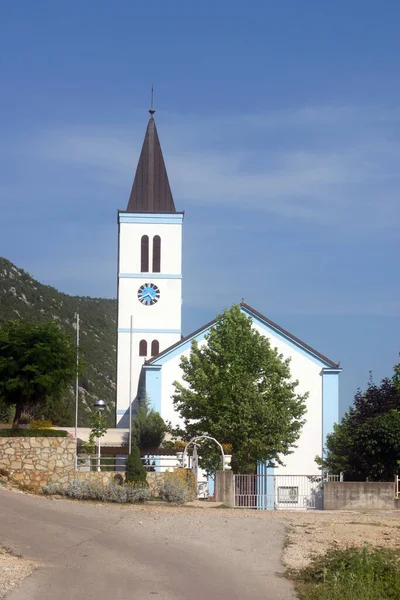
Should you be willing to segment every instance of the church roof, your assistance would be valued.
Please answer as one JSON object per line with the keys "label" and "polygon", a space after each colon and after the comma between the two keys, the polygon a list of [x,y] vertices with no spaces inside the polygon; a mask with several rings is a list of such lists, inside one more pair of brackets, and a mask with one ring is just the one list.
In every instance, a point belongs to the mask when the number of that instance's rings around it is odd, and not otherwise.
{"label": "church roof", "polygon": [[[340,369],[340,363],[335,363],[319,352],[266,317],[242,301],[240,305],[243,311],[250,316],[263,323],[269,328],[304,351],[309,355],[319,360],[326,367],[336,369]],[[145,362],[145,365],[156,365],[168,354],[189,342],[212,327],[216,323],[216,319],[214,319],[198,329],[153,357]]]}
{"label": "church roof", "polygon": [[175,213],[176,211],[171,191],[158,135],[154,119],[154,108],[150,109],[150,116],[132,188],[127,208],[127,212],[136,213]]}

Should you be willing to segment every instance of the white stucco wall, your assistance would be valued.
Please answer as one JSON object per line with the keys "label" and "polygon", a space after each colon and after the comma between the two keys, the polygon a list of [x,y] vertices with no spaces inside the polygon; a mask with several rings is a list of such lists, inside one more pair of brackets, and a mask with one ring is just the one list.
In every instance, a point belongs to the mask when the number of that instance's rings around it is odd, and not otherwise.
{"label": "white stucco wall", "polygon": [[[307,411],[305,417],[306,421],[299,440],[297,444],[298,448],[291,454],[283,458],[285,466],[276,468],[274,473],[285,474],[315,474],[319,472],[314,459],[316,455],[321,455],[322,449],[322,378],[321,373],[322,365],[299,349],[291,347],[289,343],[271,330],[267,336],[270,340],[272,347],[276,347],[285,358],[291,358],[291,368],[292,379],[296,379],[300,382],[296,389],[297,393],[309,392],[309,396],[306,401]],[[171,397],[174,391],[173,384],[175,380],[182,382],[181,372],[179,366],[182,355],[189,356],[190,347],[183,354],[173,357],[162,366],[162,390],[161,413],[164,420],[170,421],[174,424],[178,424],[179,418],[174,410]],[[255,324],[255,328],[265,336],[265,328]]]}
{"label": "white stucco wall", "polygon": [[[132,315],[132,402],[136,396],[141,368],[146,358],[151,358],[151,342],[158,339],[160,352],[181,339],[182,271],[182,223],[163,222],[169,216],[146,215],[146,221],[153,219],[155,222],[121,222],[119,230],[118,307],[117,370],[117,424],[121,419],[124,413],[129,407],[130,363],[130,328]],[[160,291],[160,298],[156,304],[147,306],[138,301],[138,290],[144,283],[154,283]],[[161,273],[152,273],[152,262],[153,238],[157,234],[161,239]],[[149,273],[141,273],[141,239],[143,235],[149,236]],[[139,357],[139,342],[143,339],[147,341],[148,351],[147,357]],[[144,215],[138,215],[140,220]]]}

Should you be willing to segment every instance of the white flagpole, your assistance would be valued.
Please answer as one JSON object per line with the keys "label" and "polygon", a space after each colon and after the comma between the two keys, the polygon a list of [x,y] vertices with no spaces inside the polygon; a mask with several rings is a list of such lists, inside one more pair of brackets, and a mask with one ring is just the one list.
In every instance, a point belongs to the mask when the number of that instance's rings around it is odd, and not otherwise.
{"label": "white flagpole", "polygon": [[132,437],[132,363],[133,347],[132,349],[133,341],[133,314],[130,317],[130,347],[129,370],[129,438],[128,455],[131,451]]}

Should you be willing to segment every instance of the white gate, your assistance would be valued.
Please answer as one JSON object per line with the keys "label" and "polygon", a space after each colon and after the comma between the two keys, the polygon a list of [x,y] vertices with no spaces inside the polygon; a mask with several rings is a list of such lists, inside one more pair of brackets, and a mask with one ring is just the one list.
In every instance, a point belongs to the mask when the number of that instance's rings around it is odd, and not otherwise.
{"label": "white gate", "polygon": [[235,501],[233,505],[237,508],[251,508],[260,510],[289,509],[323,509],[323,488],[324,478],[321,474],[317,475],[286,475],[253,474],[249,475],[234,475]]}

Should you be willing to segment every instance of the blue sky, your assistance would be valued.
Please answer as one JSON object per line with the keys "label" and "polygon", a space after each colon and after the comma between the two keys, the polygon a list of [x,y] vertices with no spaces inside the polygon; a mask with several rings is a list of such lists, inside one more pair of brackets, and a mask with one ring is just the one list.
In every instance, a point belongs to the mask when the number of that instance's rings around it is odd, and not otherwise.
{"label": "blue sky", "polygon": [[398,76],[400,4],[389,0],[384,3],[352,0],[332,3],[290,1],[204,2],[156,1],[151,3],[94,1],[60,3],[39,1],[6,3],[0,9],[1,88],[0,103],[0,253],[42,281],[68,293],[112,297],[116,294],[117,209],[126,207],[147,122],[151,83],[155,84],[156,120],[177,209],[185,211],[184,240],[184,334],[189,332],[241,298],[343,366],[341,394],[342,409],[350,403],[357,387],[366,385],[370,368],[376,380],[391,374],[400,350],[400,288],[398,272],[400,209],[400,80]]}

